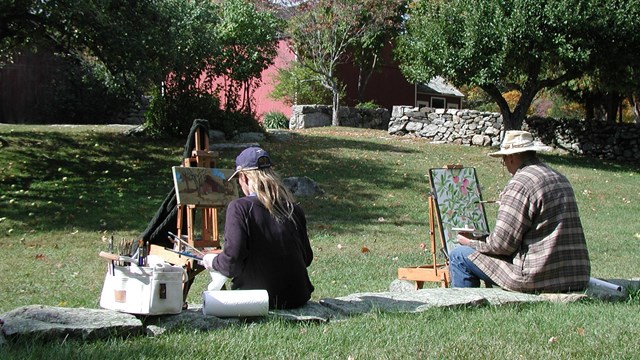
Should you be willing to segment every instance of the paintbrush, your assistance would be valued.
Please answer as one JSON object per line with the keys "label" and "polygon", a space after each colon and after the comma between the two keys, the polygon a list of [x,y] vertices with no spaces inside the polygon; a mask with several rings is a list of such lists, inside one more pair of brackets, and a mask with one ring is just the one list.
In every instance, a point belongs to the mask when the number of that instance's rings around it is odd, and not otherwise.
{"label": "paintbrush", "polygon": [[167,233],[174,238],[174,239],[182,244],[186,247],[204,257],[205,253],[198,249],[192,246],[187,242],[181,239],[176,235],[170,232]]}

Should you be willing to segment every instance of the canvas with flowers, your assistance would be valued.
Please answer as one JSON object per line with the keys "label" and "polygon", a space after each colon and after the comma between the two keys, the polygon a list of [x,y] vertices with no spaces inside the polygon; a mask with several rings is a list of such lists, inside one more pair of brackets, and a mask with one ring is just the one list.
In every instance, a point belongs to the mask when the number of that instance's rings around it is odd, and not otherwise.
{"label": "canvas with flowers", "polygon": [[463,167],[461,168],[434,168],[430,170],[431,191],[436,204],[439,226],[442,237],[445,243],[447,252],[459,245],[455,241],[457,233],[453,228],[462,228],[473,229],[474,233],[481,234],[489,231],[480,188],[474,167]]}

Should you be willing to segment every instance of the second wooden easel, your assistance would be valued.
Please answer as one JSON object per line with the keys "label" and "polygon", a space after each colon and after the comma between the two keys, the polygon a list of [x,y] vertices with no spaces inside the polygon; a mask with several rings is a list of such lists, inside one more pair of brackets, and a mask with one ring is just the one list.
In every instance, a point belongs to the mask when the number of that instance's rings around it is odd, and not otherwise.
{"label": "second wooden easel", "polygon": [[[439,264],[438,259],[436,245],[436,226],[440,226],[436,212],[434,195],[430,195],[428,200],[429,204],[429,239],[431,250],[432,262],[431,264],[414,267],[398,268],[398,279],[410,281],[415,281],[415,289],[421,289],[425,282],[440,282],[443,288],[448,287],[450,279],[447,261],[445,257],[445,261]],[[446,249],[444,239],[440,237],[442,249]]]}

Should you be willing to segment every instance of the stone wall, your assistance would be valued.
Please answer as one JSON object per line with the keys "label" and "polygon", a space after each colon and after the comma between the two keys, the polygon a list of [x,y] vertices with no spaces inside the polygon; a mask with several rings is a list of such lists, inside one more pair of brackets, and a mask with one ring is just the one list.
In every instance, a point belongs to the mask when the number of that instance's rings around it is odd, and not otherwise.
{"label": "stone wall", "polygon": [[[582,154],[598,158],[636,164],[640,163],[640,124],[609,124],[599,121],[558,120],[550,118],[531,117],[526,119],[523,128],[529,131],[546,144],[577,154]],[[502,118],[499,113],[483,112],[466,109],[444,109],[420,108],[405,106],[394,106],[388,128],[389,134],[424,138],[433,142],[483,146],[498,146],[500,142],[500,133],[503,129]]]}
{"label": "stone wall", "polygon": [[388,128],[389,134],[395,135],[421,137],[433,142],[485,146],[500,145],[500,131],[502,127],[502,119],[501,114],[463,109],[436,109],[425,107],[421,108],[405,106],[394,106]]}
{"label": "stone wall", "polygon": [[141,96],[138,102],[132,106],[130,110],[121,114],[117,115],[113,121],[118,124],[124,124],[139,125],[145,123],[145,114],[149,107],[150,106],[151,98],[150,96]]}
{"label": "stone wall", "polygon": [[533,134],[546,144],[572,152],[602,159],[623,162],[636,165],[640,164],[640,124],[610,124],[600,121],[559,120],[551,118],[531,117],[526,120],[526,125]]}
{"label": "stone wall", "polygon": [[[383,108],[377,109],[360,109],[349,107],[340,107],[339,118],[341,126],[377,129],[387,130],[390,117],[389,111]],[[292,107],[292,113],[289,126],[290,129],[300,129],[327,126],[331,126],[332,122],[332,107],[325,105],[296,105]]]}

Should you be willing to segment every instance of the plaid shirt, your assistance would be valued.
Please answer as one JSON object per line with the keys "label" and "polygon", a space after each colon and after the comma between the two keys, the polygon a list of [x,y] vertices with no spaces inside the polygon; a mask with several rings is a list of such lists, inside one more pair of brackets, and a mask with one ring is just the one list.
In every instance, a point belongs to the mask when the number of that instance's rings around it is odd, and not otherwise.
{"label": "plaid shirt", "polygon": [[569,182],[565,176],[550,168],[537,159],[533,159],[524,163],[508,183],[500,197],[500,204],[494,230],[485,241],[475,241],[470,245],[478,250],[468,257],[482,271],[501,287],[509,290],[527,292],[558,292],[584,290],[588,284],[590,273],[590,262],[575,196]]}

